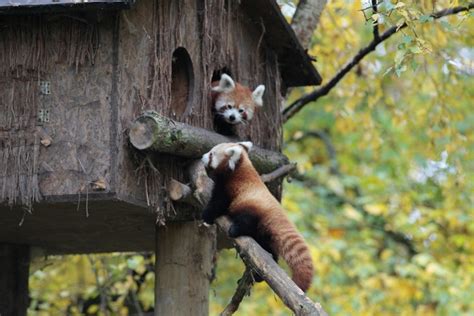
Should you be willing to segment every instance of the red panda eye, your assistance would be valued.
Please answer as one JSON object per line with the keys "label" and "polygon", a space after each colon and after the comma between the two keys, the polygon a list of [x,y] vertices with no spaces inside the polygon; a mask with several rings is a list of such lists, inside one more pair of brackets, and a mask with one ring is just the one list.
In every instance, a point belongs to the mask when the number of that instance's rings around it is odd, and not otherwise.
{"label": "red panda eye", "polygon": [[227,105],[227,108],[230,109],[233,107],[231,105]]}
{"label": "red panda eye", "polygon": [[245,111],[243,109],[239,109],[239,113],[243,113]]}

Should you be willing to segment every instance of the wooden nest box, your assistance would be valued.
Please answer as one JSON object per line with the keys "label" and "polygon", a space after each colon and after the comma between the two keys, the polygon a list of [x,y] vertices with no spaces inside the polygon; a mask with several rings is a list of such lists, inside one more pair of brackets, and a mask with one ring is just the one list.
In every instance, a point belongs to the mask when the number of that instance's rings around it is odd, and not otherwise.
{"label": "wooden nest box", "polygon": [[127,129],[143,112],[153,110],[162,118],[204,129],[215,136],[209,91],[211,82],[226,72],[239,82],[253,88],[260,84],[265,84],[264,105],[250,124],[239,127],[236,136],[253,141],[258,147],[275,152],[281,151],[282,125],[280,110],[287,87],[319,84],[320,77],[273,0],[249,0],[233,1],[211,0],[188,1],[184,0],[90,1],[78,3],[71,0],[17,0],[14,7],[9,0],[0,0],[0,243],[42,248],[48,253],[80,253],[155,250],[155,222],[189,221],[196,217],[196,213],[172,204],[167,193],[167,183],[171,178],[187,183],[187,175],[183,171],[191,156],[135,150],[129,143]]}

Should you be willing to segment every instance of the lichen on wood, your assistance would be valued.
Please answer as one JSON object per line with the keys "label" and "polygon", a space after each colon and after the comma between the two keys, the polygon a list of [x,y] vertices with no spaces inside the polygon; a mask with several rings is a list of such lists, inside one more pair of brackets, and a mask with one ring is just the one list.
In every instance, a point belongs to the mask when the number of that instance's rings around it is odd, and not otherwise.
{"label": "lichen on wood", "polygon": [[[169,119],[153,111],[147,111],[137,118],[132,125],[129,132],[130,141],[134,147],[140,150],[148,150],[159,153],[169,154],[194,159],[199,158],[217,144],[227,142],[234,142],[239,141],[202,128],[195,127]],[[254,147],[250,153],[250,158],[258,171],[262,173],[266,173],[288,163],[288,159],[280,153],[263,149],[258,147]]]}

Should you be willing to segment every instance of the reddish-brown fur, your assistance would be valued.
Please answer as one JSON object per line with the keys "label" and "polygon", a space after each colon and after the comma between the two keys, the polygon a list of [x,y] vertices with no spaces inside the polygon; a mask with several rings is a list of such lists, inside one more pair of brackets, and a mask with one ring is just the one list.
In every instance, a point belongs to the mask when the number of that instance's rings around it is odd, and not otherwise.
{"label": "reddish-brown fur", "polygon": [[[232,99],[236,102],[234,103],[238,105],[244,104],[253,105],[254,103],[252,99],[252,91],[247,87],[235,82],[235,88],[233,91],[224,93],[226,94]],[[223,92],[219,92],[211,91],[212,100],[212,104],[214,104],[216,99],[218,95],[222,93]],[[219,85],[219,81],[215,81],[211,82],[211,87],[215,87]]]}
{"label": "reddish-brown fur", "polygon": [[228,159],[221,162],[215,172],[225,183],[225,190],[229,199],[230,204],[228,212],[231,217],[235,217],[240,212],[250,212],[258,218],[257,233],[261,236],[270,235],[270,245],[272,252],[283,257],[292,271],[292,276],[293,280],[302,290],[306,292],[310,286],[313,275],[313,265],[309,249],[300,233],[297,230],[293,223],[289,220],[280,204],[268,190],[250,161],[244,149],[234,171],[228,169]]}

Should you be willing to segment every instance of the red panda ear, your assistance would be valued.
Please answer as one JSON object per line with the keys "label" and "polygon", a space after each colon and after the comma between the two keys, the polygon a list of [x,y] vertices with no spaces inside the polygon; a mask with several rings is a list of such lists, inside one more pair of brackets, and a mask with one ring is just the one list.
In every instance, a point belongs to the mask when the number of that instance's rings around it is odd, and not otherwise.
{"label": "red panda ear", "polygon": [[249,141],[245,141],[247,142],[239,142],[238,144],[244,147],[244,148],[247,152],[251,152],[250,151],[253,146],[253,143]]}
{"label": "red panda ear", "polygon": [[226,149],[225,152],[229,159],[228,163],[231,170],[234,170],[237,163],[240,160],[242,152],[242,147],[240,146],[233,146],[231,147]]}
{"label": "red panda ear", "polygon": [[235,84],[233,80],[230,76],[226,74],[222,74],[221,78],[218,85],[212,88],[211,91],[218,92],[225,92],[227,93],[233,91],[235,88]]}
{"label": "red panda ear", "polygon": [[252,93],[252,100],[254,101],[256,105],[260,107],[263,106],[263,95],[265,90],[265,86],[263,85],[259,85]]}

